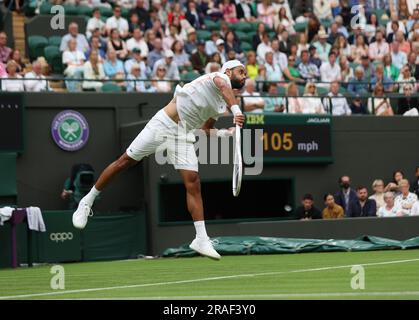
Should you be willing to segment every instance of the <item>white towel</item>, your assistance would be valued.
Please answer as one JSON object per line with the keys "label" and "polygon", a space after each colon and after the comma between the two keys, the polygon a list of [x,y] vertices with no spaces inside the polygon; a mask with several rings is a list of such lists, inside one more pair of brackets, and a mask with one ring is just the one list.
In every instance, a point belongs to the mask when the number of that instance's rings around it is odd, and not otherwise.
{"label": "white towel", "polygon": [[0,208],[0,225],[3,225],[5,221],[9,220],[11,218],[12,214],[12,213],[15,209],[11,207],[2,207],[4,208]]}
{"label": "white towel", "polygon": [[45,232],[46,230],[41,211],[39,207],[29,207],[26,209],[27,211],[28,226],[30,230]]}

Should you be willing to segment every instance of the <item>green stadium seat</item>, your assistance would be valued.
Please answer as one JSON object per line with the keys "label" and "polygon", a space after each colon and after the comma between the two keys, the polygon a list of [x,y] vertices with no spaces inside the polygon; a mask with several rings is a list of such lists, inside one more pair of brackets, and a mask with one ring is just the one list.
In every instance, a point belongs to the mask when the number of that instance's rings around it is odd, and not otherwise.
{"label": "green stadium seat", "polygon": [[273,31],[269,32],[268,31],[269,39],[273,40],[275,37],[276,39],[277,33]]}
{"label": "green stadium seat", "polygon": [[234,30],[244,32],[248,32],[253,30],[253,26],[249,23],[245,22],[240,22],[235,24],[234,25]]}
{"label": "green stadium seat", "polygon": [[121,16],[125,18],[125,19],[129,19],[129,9],[128,9],[124,7],[122,7],[121,10]]}
{"label": "green stadium seat", "polygon": [[41,4],[40,9],[40,14],[46,15],[50,15],[51,13],[52,4],[47,1],[45,1]]}
{"label": "green stadium seat", "polygon": [[320,96],[324,96],[328,94],[329,92],[329,88],[325,88],[320,86],[317,86],[317,91]]}
{"label": "green stadium seat", "polygon": [[304,23],[296,23],[294,26],[295,31],[298,32],[304,32],[307,27],[308,23],[306,22],[302,22]]}
{"label": "green stadium seat", "polygon": [[62,63],[62,55],[58,47],[56,46],[49,45],[44,48],[44,55],[54,74],[55,73],[62,74],[64,70],[64,67]]}
{"label": "green stadium seat", "polygon": [[211,36],[211,32],[204,30],[198,30],[196,31],[198,40],[206,40],[204,41],[210,40]]}
{"label": "green stadium seat", "polygon": [[121,87],[113,83],[106,83],[102,86],[101,91],[104,92],[121,92],[124,90]]}
{"label": "green stadium seat", "polygon": [[246,52],[254,50],[253,49],[253,48],[251,44],[247,42],[243,41],[242,43],[241,41],[241,46],[242,50]]}
{"label": "green stadium seat", "polygon": [[77,6],[78,11],[78,15],[82,15],[86,16],[91,17],[92,15],[93,8],[86,6],[81,5],[83,6]]}
{"label": "green stadium seat", "polygon": [[285,97],[286,95],[286,91],[287,87],[285,86],[279,86],[278,89],[278,95],[283,96],[281,97]]}
{"label": "green stadium seat", "polygon": [[61,43],[61,39],[63,39],[59,36],[50,36],[48,39],[48,45],[51,46],[55,46],[60,47]]}
{"label": "green stadium seat", "polygon": [[252,40],[249,36],[249,34],[241,31],[236,31],[235,33],[238,39],[239,40],[243,42],[243,41],[246,42],[251,42]]}
{"label": "green stadium seat", "polygon": [[200,76],[200,74],[194,71],[190,71],[184,74],[181,74],[180,77],[182,81],[192,81],[196,79]]}
{"label": "green stadium seat", "polygon": [[29,36],[28,39],[29,56],[32,60],[40,56],[44,56],[44,49],[48,44],[48,40],[46,37],[40,36]]}
{"label": "green stadium seat", "polygon": [[65,14],[67,17],[67,15],[76,16],[79,14],[79,11],[77,7],[73,5],[63,5]]}
{"label": "green stadium seat", "polygon": [[331,20],[327,19],[323,19],[320,21],[322,26],[326,29],[330,27],[331,23]]}
{"label": "green stadium seat", "polygon": [[101,15],[102,16],[107,18],[112,16],[113,14],[113,13],[112,9],[105,7],[99,7],[99,8]]}
{"label": "green stadium seat", "polygon": [[215,22],[211,20],[208,19],[204,20],[204,22],[205,25],[207,30],[212,31],[219,31],[221,26],[220,22]]}

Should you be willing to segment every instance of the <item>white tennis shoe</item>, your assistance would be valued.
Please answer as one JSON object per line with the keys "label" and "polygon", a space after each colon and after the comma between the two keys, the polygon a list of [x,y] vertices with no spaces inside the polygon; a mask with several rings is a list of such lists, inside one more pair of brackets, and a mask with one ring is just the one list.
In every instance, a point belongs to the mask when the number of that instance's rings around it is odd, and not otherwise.
{"label": "white tennis shoe", "polygon": [[84,229],[87,223],[88,219],[89,216],[93,216],[93,212],[88,204],[82,200],[81,200],[76,211],[74,213],[72,217],[73,226],[78,229]]}
{"label": "white tennis shoe", "polygon": [[219,260],[222,258],[221,257],[214,248],[212,242],[209,237],[205,238],[200,238],[196,237],[189,246],[191,249],[197,252],[202,255],[215,260]]}

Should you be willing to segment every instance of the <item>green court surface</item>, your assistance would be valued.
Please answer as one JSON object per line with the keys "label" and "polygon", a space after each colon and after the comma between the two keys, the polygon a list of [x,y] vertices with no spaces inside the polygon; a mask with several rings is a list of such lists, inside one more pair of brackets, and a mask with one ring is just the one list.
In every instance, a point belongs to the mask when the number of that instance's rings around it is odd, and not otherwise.
{"label": "green court surface", "polygon": [[[419,299],[419,250],[395,250],[389,251],[335,253],[317,253],[239,256],[225,256],[219,262],[201,257],[190,258],[144,259],[123,261],[63,264],[65,275],[65,290],[51,290],[52,265],[31,268],[7,269],[0,270],[0,299],[189,299],[243,299],[247,300],[260,299]],[[365,273],[365,289],[351,289],[351,281],[354,276],[360,277],[361,273],[354,274],[350,271],[354,265],[362,265]]]}

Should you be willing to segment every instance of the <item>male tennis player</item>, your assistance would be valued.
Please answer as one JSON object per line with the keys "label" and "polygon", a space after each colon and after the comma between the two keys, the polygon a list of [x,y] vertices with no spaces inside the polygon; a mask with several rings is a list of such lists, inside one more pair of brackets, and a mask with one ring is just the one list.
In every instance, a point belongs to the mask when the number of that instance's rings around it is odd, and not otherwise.
{"label": "male tennis player", "polygon": [[242,127],[245,118],[236,102],[233,89],[243,89],[247,75],[246,69],[237,59],[225,63],[220,72],[206,74],[187,84],[183,87],[177,86],[174,96],[170,103],[155,114],[119,159],[109,165],[101,174],[90,192],[81,200],[77,209],[73,215],[73,224],[76,228],[83,229],[86,225],[94,200],[116,175],[122,171],[136,164],[144,158],[164,147],[167,151],[167,156],[169,161],[181,175],[187,192],[187,206],[193,220],[196,231],[196,238],[190,243],[190,248],[203,255],[217,260],[221,258],[214,248],[206,232],[198,169],[198,160],[194,148],[195,137],[192,131],[201,128],[208,134],[215,134],[220,137],[232,136],[235,128],[216,130],[212,130],[217,118],[226,111],[227,106],[234,115],[234,123]]}

